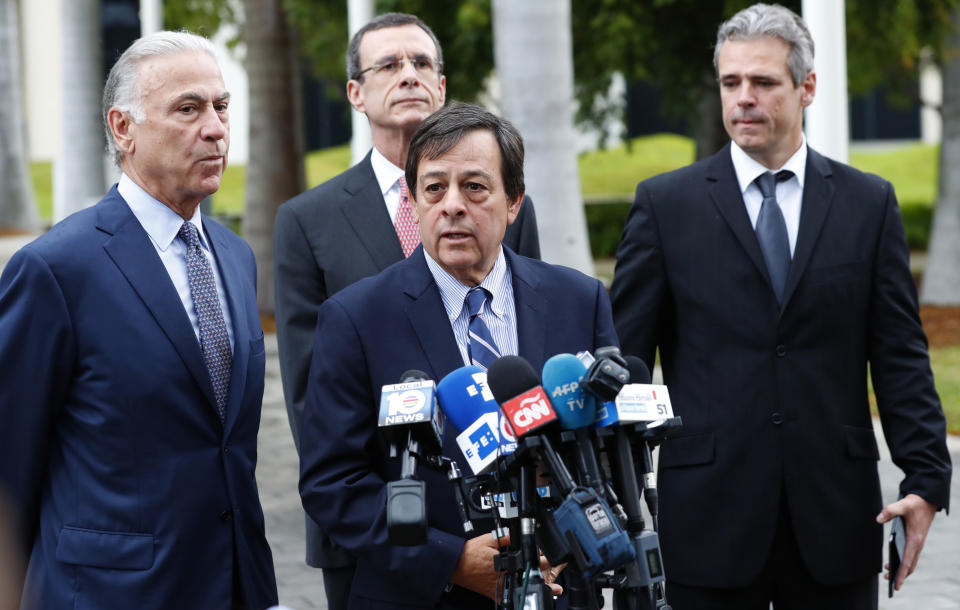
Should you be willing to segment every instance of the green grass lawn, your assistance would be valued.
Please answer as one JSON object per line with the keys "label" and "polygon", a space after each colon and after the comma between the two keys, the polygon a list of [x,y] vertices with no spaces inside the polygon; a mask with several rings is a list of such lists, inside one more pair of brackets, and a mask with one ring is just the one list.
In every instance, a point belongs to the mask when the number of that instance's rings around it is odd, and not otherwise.
{"label": "green grass lawn", "polygon": [[935,384],[939,393],[946,417],[948,431],[953,434],[960,434],[960,346],[938,347],[930,350],[931,363],[934,372]]}

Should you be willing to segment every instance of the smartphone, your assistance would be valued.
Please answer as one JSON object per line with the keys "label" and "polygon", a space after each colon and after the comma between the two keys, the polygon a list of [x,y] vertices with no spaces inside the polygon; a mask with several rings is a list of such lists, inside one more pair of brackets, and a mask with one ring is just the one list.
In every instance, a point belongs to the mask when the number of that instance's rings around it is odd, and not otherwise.
{"label": "smartphone", "polygon": [[906,534],[904,523],[902,517],[898,516],[891,521],[891,526],[889,540],[889,566],[888,597],[892,598],[895,591],[895,585],[899,568],[904,551]]}

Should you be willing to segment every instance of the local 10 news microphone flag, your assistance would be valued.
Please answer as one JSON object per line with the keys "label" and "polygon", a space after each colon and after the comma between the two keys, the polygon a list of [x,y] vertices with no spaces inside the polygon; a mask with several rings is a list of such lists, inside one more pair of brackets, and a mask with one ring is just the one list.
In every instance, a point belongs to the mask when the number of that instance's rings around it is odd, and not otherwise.
{"label": "local 10 news microphone flag", "polygon": [[402,374],[400,383],[382,386],[378,425],[390,444],[390,456],[394,457],[401,453],[401,479],[387,483],[387,523],[389,540],[396,545],[411,546],[427,543],[426,484],[414,478],[419,458],[428,455],[441,455],[444,433],[444,415],[438,407],[436,385],[423,371],[411,370]]}
{"label": "local 10 news microphone flag", "polygon": [[487,372],[477,366],[469,365],[454,370],[442,379],[437,387],[439,403],[451,424],[458,432],[456,442],[474,475],[484,474],[493,469],[499,456],[513,452],[516,447],[516,440],[501,411],[487,383]]}

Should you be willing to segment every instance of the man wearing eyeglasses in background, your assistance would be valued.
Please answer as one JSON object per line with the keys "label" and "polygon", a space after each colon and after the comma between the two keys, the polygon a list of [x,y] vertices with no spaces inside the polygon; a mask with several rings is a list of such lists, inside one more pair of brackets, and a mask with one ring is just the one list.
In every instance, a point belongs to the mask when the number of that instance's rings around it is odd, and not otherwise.
{"label": "man wearing eyeglasses in background", "polygon": [[[284,203],[279,209],[275,231],[276,322],[283,387],[288,415],[297,450],[301,452],[300,431],[318,309],[325,299],[349,285],[378,272],[410,255],[419,242],[419,231],[413,216],[403,175],[410,140],[421,121],[444,105],[446,92],[441,49],[434,32],[414,14],[388,13],[375,18],[353,35],[347,52],[347,97],[356,110],[368,116],[374,148],[360,163],[330,180]],[[306,517],[306,563],[322,569],[329,609],[346,609],[356,560],[329,540],[310,518]],[[535,214],[529,198],[525,198],[516,221],[508,227],[502,244],[524,257],[539,258],[540,253]]]}

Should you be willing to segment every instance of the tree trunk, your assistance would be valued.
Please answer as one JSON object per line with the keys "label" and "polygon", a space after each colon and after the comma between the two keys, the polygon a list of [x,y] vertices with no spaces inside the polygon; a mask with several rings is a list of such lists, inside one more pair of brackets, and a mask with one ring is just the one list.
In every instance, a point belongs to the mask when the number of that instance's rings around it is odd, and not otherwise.
{"label": "tree trunk", "polygon": [[62,56],[62,137],[59,157],[54,166],[54,220],[59,221],[74,212],[94,204],[105,194],[104,170],[105,146],[100,108],[103,85],[101,40],[101,0],[61,0]]}
{"label": "tree trunk", "polygon": [[695,137],[696,159],[701,160],[714,154],[730,140],[722,123],[722,106],[720,102],[719,88],[714,70],[710,68],[704,71],[701,80],[701,89],[702,93],[697,108],[697,124]]}
{"label": "tree trunk", "polygon": [[501,93],[501,106],[504,116],[514,123],[523,136],[526,150],[525,177],[527,192],[535,201],[543,260],[572,267],[592,275],[594,270],[590,251],[577,164],[577,138],[573,123],[574,111],[572,48],[570,0],[494,0],[492,5],[494,34],[494,57]]}
{"label": "tree trunk", "polygon": [[921,303],[933,305],[960,305],[960,174],[955,169],[960,166],[960,36],[955,28],[960,26],[960,7],[953,11],[952,20],[955,26],[954,32],[948,35],[948,40],[944,47],[942,122],[942,139],[940,153],[939,182],[939,196],[934,215],[927,264],[922,283]]}
{"label": "tree trunk", "polygon": [[305,176],[303,159],[302,112],[299,91],[299,65],[294,34],[283,9],[283,0],[244,0],[246,31],[246,62],[250,91],[250,154],[247,168],[244,222],[244,236],[253,249],[258,265],[258,304],[262,314],[272,315],[274,308],[274,279],[273,234],[276,213],[280,204],[305,190]]}
{"label": "tree trunk", "polygon": [[0,0],[0,233],[11,231],[18,232],[28,232],[38,229],[39,221],[28,169],[27,151],[21,101],[22,83],[20,76],[19,22],[17,0]]}

